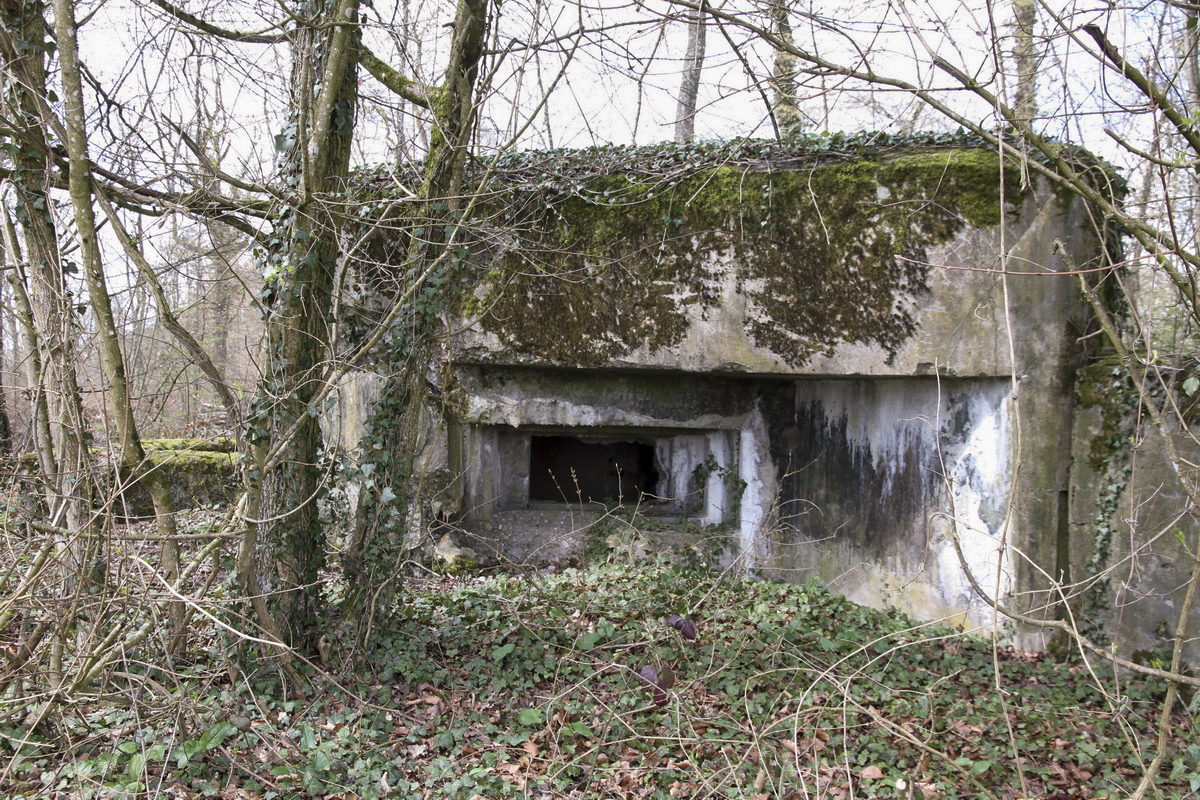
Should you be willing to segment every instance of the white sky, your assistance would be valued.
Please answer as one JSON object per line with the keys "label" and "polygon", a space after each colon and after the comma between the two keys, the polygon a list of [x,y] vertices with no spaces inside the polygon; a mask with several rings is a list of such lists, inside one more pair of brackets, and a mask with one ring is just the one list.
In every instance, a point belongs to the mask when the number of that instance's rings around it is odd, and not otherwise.
{"label": "white sky", "polygon": [[[668,0],[585,0],[583,5],[553,0],[505,0],[491,37],[492,51],[483,70],[489,77],[480,124],[480,147],[486,150],[509,144],[534,148],[656,142],[671,139],[687,29]],[[109,0],[80,7],[81,54],[104,91],[125,106],[116,116],[93,96],[93,157],[104,165],[155,180],[170,180],[175,163],[196,162],[169,125],[175,122],[196,137],[228,173],[259,183],[272,181],[275,136],[285,121],[289,65],[286,45],[233,44],[195,35],[143,0]],[[920,84],[946,88],[945,101],[990,126],[996,114],[930,63],[935,53],[1007,96],[1015,86],[1011,59],[1003,61],[1008,74],[996,73],[997,56],[1006,57],[1013,44],[1006,6],[990,6],[980,0],[864,0],[797,0],[793,26],[796,45],[831,61]],[[1146,143],[1154,117],[1130,115],[1127,102],[1140,103],[1066,33],[1086,21],[1104,25],[1115,43],[1147,71],[1176,68],[1155,66],[1154,58],[1172,59],[1178,36],[1161,36],[1158,15],[1181,15],[1163,3],[1132,11],[1060,1],[1042,6],[1039,33],[1047,33],[1047,53],[1038,79],[1042,129],[1085,145],[1119,165],[1133,160],[1103,131],[1114,126],[1130,141]],[[774,135],[764,101],[774,53],[742,26],[715,21],[709,26],[696,133],[700,139]],[[376,53],[408,75],[432,83],[440,81],[454,7],[449,0],[383,0],[365,12],[364,40]],[[799,101],[814,130],[897,129],[951,129],[955,126],[902,91],[857,92],[860,87],[835,75],[804,80]],[[356,159],[360,165],[420,156],[427,135],[425,119],[362,71]],[[275,3],[204,0],[186,7],[217,24],[244,30],[265,30],[280,17]],[[754,0],[729,0],[716,8],[742,7],[753,18]],[[147,233],[169,233],[173,223],[150,221]]]}
{"label": "white sky", "polygon": [[[492,36],[492,46],[506,55],[488,59],[493,71],[480,125],[484,147],[510,142],[514,131],[523,130],[517,146],[538,147],[659,142],[672,137],[686,29],[667,0],[586,0],[584,6],[557,0],[506,0]],[[287,97],[287,52],[284,46],[227,44],[191,34],[142,0],[109,0],[97,8],[80,32],[84,61],[109,91],[129,107],[130,127],[97,128],[101,160],[149,158],[148,170],[162,148],[143,115],[189,126],[197,108],[228,111],[215,128],[227,172],[267,180],[273,156],[272,138],[283,123]],[[796,44],[827,59],[919,83],[951,87],[953,81],[929,65],[932,52],[990,83],[992,90],[1012,92],[1014,76],[995,77],[992,31],[999,33],[1002,52],[1012,49],[1007,15],[990,21],[986,3],[942,0],[874,0],[852,5],[843,0],[801,0],[795,5],[809,15],[793,17]],[[1105,97],[1095,61],[1053,26],[1052,15],[1068,14],[1071,27],[1090,20],[1106,25],[1113,40],[1136,56],[1163,51],[1154,41],[1154,9],[1126,13],[1099,5],[1093,9],[1061,2],[1042,7],[1042,29],[1054,32],[1053,47],[1039,81],[1047,127],[1079,138],[1103,152],[1113,144],[1087,112],[1115,106],[1119,98]],[[773,135],[762,97],[774,55],[744,29],[715,21],[710,27],[696,131],[699,138]],[[411,76],[433,83],[440,80],[453,6],[448,0],[383,1],[365,13],[364,41],[379,55]],[[853,94],[845,80],[811,78],[800,91],[802,108],[816,130],[887,128],[900,124],[944,128],[950,124],[902,93]],[[364,164],[418,153],[424,141],[424,128],[412,111],[363,73],[357,158]],[[275,4],[210,2],[187,6],[213,22],[244,30],[262,30],[279,17]],[[988,119],[991,110],[959,91],[947,97],[975,119]],[[532,49],[554,33],[565,38]],[[746,0],[717,7],[754,7]],[[584,36],[570,36],[581,27],[594,31]],[[569,52],[571,64],[555,83]]]}

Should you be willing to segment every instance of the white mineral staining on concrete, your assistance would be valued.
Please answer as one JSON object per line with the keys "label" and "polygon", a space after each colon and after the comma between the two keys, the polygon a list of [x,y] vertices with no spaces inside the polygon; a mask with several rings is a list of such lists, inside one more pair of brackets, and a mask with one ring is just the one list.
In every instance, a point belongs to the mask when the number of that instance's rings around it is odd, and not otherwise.
{"label": "white mineral staining on concrete", "polygon": [[[709,525],[718,524],[725,520],[731,501],[728,495],[728,483],[717,470],[708,475],[705,487],[705,506],[702,524]],[[709,452],[716,463],[725,469],[735,469],[734,455],[725,436],[711,436],[709,440]]]}
{"label": "white mineral staining on concrete", "polygon": [[[1008,512],[1013,464],[1011,456],[1011,437],[1007,383],[975,386],[967,401],[969,420],[960,445],[947,451],[947,466],[953,499],[948,521],[953,522],[967,567],[985,592],[1002,600],[1008,595],[1012,585],[1011,556],[1008,539],[1010,520]],[[970,586],[951,541],[941,542],[938,555],[942,594],[951,606],[970,607],[969,622],[971,627],[991,624],[992,612]]]}
{"label": "white mineral staining on concrete", "polygon": [[915,546],[892,531],[874,532],[874,553],[858,552],[852,539],[831,543],[814,543],[838,553],[838,561],[858,564],[837,588],[858,602],[894,605],[924,618],[953,617],[970,628],[991,623],[991,611],[972,588],[953,545],[952,532],[958,536],[966,565],[984,589],[1002,599],[1011,591],[1010,559],[1003,540],[1009,521],[1008,507],[1012,467],[1009,384],[1006,380],[980,381],[940,389],[932,380],[905,380],[893,382],[823,381],[802,402],[815,402],[823,411],[826,437],[832,444],[842,437],[859,465],[879,478],[880,506],[916,505],[927,517],[914,523],[925,524],[936,514],[947,524],[927,524],[928,534]]}
{"label": "white mineral staining on concrete", "polygon": [[737,554],[745,569],[754,569],[764,563],[766,552],[765,524],[775,492],[775,477],[767,446],[768,436],[766,425],[760,410],[756,407],[748,417],[740,432],[739,461],[739,476],[745,485],[740,504],[740,518],[738,528]]}
{"label": "white mineral staining on concrete", "polygon": [[[933,420],[937,417],[936,393],[930,393],[930,385],[922,381],[901,381],[885,383],[865,383],[860,381],[822,382],[818,398],[824,410],[827,430],[831,431],[838,426],[844,426],[846,439],[859,460],[884,476],[883,499],[890,500],[898,470],[904,468],[915,453],[918,463],[928,463],[928,455],[936,450]],[[937,477],[924,470],[920,475],[920,490],[927,494],[929,482]]]}

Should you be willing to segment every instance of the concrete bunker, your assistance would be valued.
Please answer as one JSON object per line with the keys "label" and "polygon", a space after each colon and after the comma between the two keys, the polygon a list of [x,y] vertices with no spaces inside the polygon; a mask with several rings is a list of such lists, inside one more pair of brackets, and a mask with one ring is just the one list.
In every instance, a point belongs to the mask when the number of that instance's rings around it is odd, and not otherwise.
{"label": "concrete bunker", "polygon": [[[578,383],[580,376],[556,370],[460,366],[456,376],[459,390],[473,397],[474,414],[460,417],[449,427],[449,469],[460,476],[461,505],[457,519],[465,542],[482,553],[518,561],[570,559],[580,554],[588,526],[609,515],[637,513],[665,529],[673,525],[735,536],[748,521],[741,500],[748,482],[760,483],[766,453],[744,452],[762,423],[753,408],[757,382],[684,376],[611,375]],[[503,383],[503,400],[487,391]]]}
{"label": "concrete bunker", "polygon": [[[518,561],[557,561],[578,555],[584,533],[616,505],[722,539],[723,562],[789,580],[818,577],[854,600],[973,627],[991,622],[991,610],[966,579],[965,570],[1022,608],[1048,607],[1047,580],[1071,557],[1060,541],[1071,483],[1075,370],[1086,361],[1081,336],[1090,315],[1055,251],[1059,241],[1075,267],[1104,264],[1102,240],[1081,200],[1021,182],[1018,168],[1002,166],[996,153],[951,142],[840,155],[829,150],[726,156],[665,176],[635,169],[609,152],[565,154],[571,179],[497,193],[505,226],[480,236],[461,282],[470,287],[447,318],[436,382],[446,403],[422,464],[445,477],[433,502],[461,541],[481,554]],[[1024,645],[1044,644],[1033,632]]]}

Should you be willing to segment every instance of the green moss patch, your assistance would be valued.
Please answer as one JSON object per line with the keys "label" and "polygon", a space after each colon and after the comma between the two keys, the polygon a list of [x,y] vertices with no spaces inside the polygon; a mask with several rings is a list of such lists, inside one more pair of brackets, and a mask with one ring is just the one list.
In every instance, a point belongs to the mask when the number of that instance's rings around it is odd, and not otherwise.
{"label": "green moss patch", "polygon": [[[951,149],[934,152],[848,160],[708,167],[671,182],[628,174],[595,175],[559,197],[520,205],[512,220],[520,241],[505,249],[497,272],[490,264],[486,291],[470,302],[487,310],[480,324],[513,350],[567,366],[596,366],[645,346],[652,351],[680,344],[694,320],[706,318],[723,300],[724,286],[731,280],[750,303],[746,329],[753,342],[796,367],[847,342],[879,346],[891,358],[915,330],[913,310],[928,291],[928,249],[951,239],[966,226],[994,226],[1002,220],[999,157],[986,150]],[[1004,170],[1008,198],[1021,197],[1015,168]]]}
{"label": "green moss patch", "polygon": [[234,441],[229,437],[222,437],[215,439],[179,438],[143,439],[143,446],[146,451],[191,451],[229,453],[234,452]]}
{"label": "green moss patch", "polygon": [[[239,487],[237,456],[233,452],[216,449],[197,449],[183,444],[195,442],[210,448],[220,447],[221,441],[177,439],[144,440],[147,459],[152,468],[161,470],[165,475],[171,490],[173,502],[177,510],[234,503]],[[120,507],[127,516],[149,516],[153,514],[153,507],[148,493],[142,484],[134,484],[123,490]]]}

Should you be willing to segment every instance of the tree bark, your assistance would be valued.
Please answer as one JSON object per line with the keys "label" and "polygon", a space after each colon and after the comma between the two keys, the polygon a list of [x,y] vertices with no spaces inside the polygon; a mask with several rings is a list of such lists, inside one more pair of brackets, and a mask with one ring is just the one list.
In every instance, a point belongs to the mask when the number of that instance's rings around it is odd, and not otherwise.
{"label": "tree bark", "polygon": [[691,141],[694,137],[698,95],[705,55],[706,37],[706,22],[703,10],[691,12],[687,15],[688,38],[677,108],[674,139],[678,142]]}
{"label": "tree bark", "polygon": [[772,113],[778,138],[785,139],[803,133],[806,126],[797,104],[796,70],[797,66],[797,59],[789,49],[793,44],[793,33],[789,18],[789,11],[786,0],[773,0],[770,8],[774,34],[785,47],[776,47],[772,81],[774,90],[773,94]]}
{"label": "tree bark", "polygon": [[1014,108],[1017,115],[1028,121],[1032,120],[1037,113],[1037,100],[1036,95],[1039,58],[1034,32],[1037,20],[1037,7],[1036,0],[1014,0],[1015,45],[1013,51],[1017,75]]}
{"label": "tree bark", "polygon": [[397,497],[371,505],[373,515],[387,515],[386,526],[361,514],[343,552],[342,565],[354,588],[349,602],[364,616],[358,634],[360,641],[370,637],[372,611],[386,604],[397,584],[400,563],[429,551],[421,476],[418,469],[423,422],[428,404],[428,380],[441,308],[447,294],[461,286],[455,249],[461,239],[461,226],[472,214],[472,200],[463,194],[464,170],[477,108],[476,91],[492,5],[490,0],[459,0],[449,61],[434,106],[433,134],[425,165],[425,179],[412,208],[419,217],[411,226],[424,228],[423,236],[414,238],[406,260],[415,278],[392,309],[395,314],[404,306],[411,314],[403,343],[390,366],[391,376],[381,400],[391,411],[382,447],[390,456],[377,474],[387,474],[387,481]]}
{"label": "tree bark", "polygon": [[2,226],[0,232],[3,241],[8,280],[13,296],[14,316],[28,345],[29,351],[25,361],[25,379],[30,395],[30,430],[34,450],[43,479],[48,480],[58,472],[47,400],[46,381],[42,360],[42,345],[28,291],[27,266],[22,256],[15,229],[7,209],[3,209]]}
{"label": "tree bark", "polygon": [[[98,347],[118,436],[118,452],[123,474],[121,483],[144,482],[152,499],[158,533],[162,538],[162,568],[167,581],[173,582],[179,573],[178,545],[175,540],[176,522],[170,488],[162,471],[152,468],[147,459],[136,424],[125,364],[104,272],[93,205],[91,164],[88,149],[81,68],[79,63],[73,0],[54,0],[53,8],[63,90],[65,145],[69,161],[68,187],[77,230],[91,310],[96,319]],[[182,633],[184,606],[174,602],[171,613],[176,623],[176,637]]]}
{"label": "tree bark", "polygon": [[320,463],[321,439],[316,410],[308,406],[323,384],[329,341],[327,313],[332,307],[333,276],[339,252],[337,215],[332,196],[341,189],[348,173],[357,94],[358,0],[315,0],[308,21],[292,30],[292,117],[279,139],[282,177],[295,185],[278,222],[263,299],[268,309],[265,372],[251,414],[249,435],[258,469],[238,566],[248,596],[268,598],[256,608],[263,624],[293,646],[314,652],[320,604],[318,572],[324,563],[326,542],[315,504],[323,479]]}
{"label": "tree bark", "polygon": [[[0,48],[6,72],[12,77],[6,99],[13,132],[8,140],[13,163],[11,181],[16,193],[18,218],[23,234],[30,286],[30,312],[44,351],[37,403],[45,403],[46,423],[52,432],[53,452],[39,452],[47,486],[46,502],[52,523],[74,531],[99,530],[99,520],[91,513],[95,495],[94,476],[88,451],[88,429],[76,373],[78,324],[63,273],[74,266],[60,260],[47,183],[52,171],[50,151],[41,105],[47,89],[46,56],[50,52],[42,4],[34,3],[0,3],[0,23],[4,30]],[[84,565],[91,557],[84,552],[73,552],[70,556]]]}

